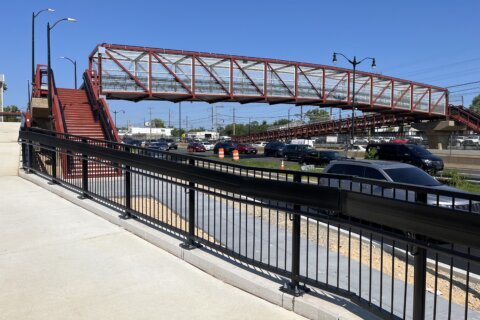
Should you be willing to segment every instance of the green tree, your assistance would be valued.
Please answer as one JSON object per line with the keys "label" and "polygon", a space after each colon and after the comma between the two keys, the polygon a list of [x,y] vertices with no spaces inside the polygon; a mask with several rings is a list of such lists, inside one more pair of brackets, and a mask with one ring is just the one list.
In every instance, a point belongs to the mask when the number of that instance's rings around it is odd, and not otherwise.
{"label": "green tree", "polygon": [[470,109],[475,112],[478,113],[480,113],[480,95],[477,95],[472,101],[471,106],[470,104]]}
{"label": "green tree", "polygon": [[197,128],[193,128],[188,130],[188,132],[200,132],[205,131],[205,128],[204,127],[201,127]]}
{"label": "green tree", "polygon": [[178,137],[186,132],[184,131],[186,130],[182,129],[180,130],[176,128],[172,130],[171,133],[173,137]]}
{"label": "green tree", "polygon": [[310,110],[305,113],[305,117],[307,118],[309,123],[323,121],[330,120],[330,116],[329,112],[326,111],[321,109],[314,109]]}
{"label": "green tree", "polygon": [[151,126],[157,128],[164,128],[165,126],[165,124],[163,120],[158,118],[156,118],[151,120]]}
{"label": "green tree", "polygon": [[[20,109],[15,105],[10,105],[3,108],[4,110],[2,111],[7,112],[20,112]],[[7,122],[20,122],[21,120],[21,118],[17,116],[4,116],[4,121]]]}
{"label": "green tree", "polygon": [[287,124],[290,122],[292,122],[287,119],[282,119],[275,121],[271,124],[274,126],[286,125]]}

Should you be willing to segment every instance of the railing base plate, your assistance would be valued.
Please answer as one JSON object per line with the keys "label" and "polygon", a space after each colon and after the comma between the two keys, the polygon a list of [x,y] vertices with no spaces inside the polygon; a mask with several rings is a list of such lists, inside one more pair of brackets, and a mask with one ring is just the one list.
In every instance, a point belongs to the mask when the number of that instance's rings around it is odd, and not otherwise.
{"label": "railing base plate", "polygon": [[201,244],[197,243],[193,243],[193,244],[187,241],[188,242],[181,243],[179,246],[183,249],[190,251],[190,250],[197,249],[203,247]]}
{"label": "railing base plate", "polygon": [[289,282],[284,284],[284,285],[280,287],[280,291],[292,295],[296,297],[302,296],[302,295],[311,291],[309,288],[304,285],[302,285],[296,284],[292,282]]}

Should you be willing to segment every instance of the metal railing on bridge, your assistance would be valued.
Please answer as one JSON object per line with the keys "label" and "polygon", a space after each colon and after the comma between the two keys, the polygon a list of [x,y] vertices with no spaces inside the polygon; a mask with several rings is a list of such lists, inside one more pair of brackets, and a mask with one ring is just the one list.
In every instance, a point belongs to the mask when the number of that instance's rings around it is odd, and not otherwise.
{"label": "metal railing on bridge", "polygon": [[[442,319],[472,319],[480,317],[480,236],[480,195],[329,174],[252,168],[189,156],[40,130],[29,129],[20,132],[25,169],[117,210],[125,217],[135,218],[146,224],[175,233],[185,239],[185,246],[192,248],[202,245],[213,253],[218,252],[289,279],[281,289],[297,296],[305,287],[325,289],[347,297],[385,318]],[[58,159],[63,156],[75,158],[82,162],[82,175],[76,178],[62,174]],[[90,178],[89,171],[101,170],[102,166],[121,173]]]}

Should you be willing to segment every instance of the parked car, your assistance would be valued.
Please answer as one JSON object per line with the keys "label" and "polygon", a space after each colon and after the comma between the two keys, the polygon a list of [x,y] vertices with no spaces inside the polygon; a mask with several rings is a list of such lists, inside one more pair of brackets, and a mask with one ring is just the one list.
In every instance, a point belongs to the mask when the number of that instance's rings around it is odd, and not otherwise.
{"label": "parked car", "polygon": [[256,141],[258,142],[254,142],[253,145],[253,146],[258,147],[266,147],[264,146],[268,143],[264,141]]}
{"label": "parked car", "polygon": [[202,142],[202,144],[204,147],[206,151],[209,151],[213,150],[214,146],[213,143],[206,141],[204,142]]}
{"label": "parked car", "polygon": [[[376,180],[428,187],[433,189],[457,192],[463,192],[463,191],[443,184],[438,181],[427,173],[419,168],[410,164],[378,160],[340,160],[333,161],[322,171],[325,173],[347,175]],[[320,178],[320,184],[360,192],[371,193],[375,195],[409,201],[416,201],[416,192],[400,188],[396,189],[388,188],[383,188],[367,183],[352,182],[349,180]],[[438,206],[451,207],[453,201],[452,197],[444,196],[439,196],[437,200],[437,194],[427,194],[427,204],[436,206],[438,200]],[[455,198],[455,208],[468,210],[469,201],[464,199]],[[479,206],[480,203],[474,202],[473,206]]]}
{"label": "parked car", "polygon": [[387,160],[408,163],[416,166],[426,171],[435,172],[443,170],[444,166],[443,160],[439,157],[432,154],[423,147],[413,144],[384,143],[386,144],[369,144],[367,147],[367,152],[373,148],[377,149],[377,153],[376,157],[380,160]]}
{"label": "parked car", "polygon": [[375,136],[377,137],[371,137],[369,141],[369,143],[381,143],[383,141],[383,137],[379,136]]}
{"label": "parked car", "polygon": [[273,141],[268,143],[267,143],[264,148],[264,154],[265,156],[282,157],[283,155],[283,150],[286,144],[282,142],[277,141]]}
{"label": "parked car", "polygon": [[356,137],[355,136],[353,144],[354,143],[355,144],[368,144],[369,142],[368,138],[366,137]]}
{"label": "parked car", "polygon": [[406,139],[408,143],[413,144],[422,144],[424,140],[421,136],[408,136]]}
{"label": "parked car", "polygon": [[464,136],[457,136],[455,140],[456,144],[458,145],[462,145],[465,140],[468,137]]}
{"label": "parked car", "polygon": [[187,147],[187,151],[190,152],[205,152],[206,150],[203,144],[198,142],[192,142],[194,143],[189,143]]}
{"label": "parked car", "polygon": [[463,141],[463,145],[466,146],[479,146],[480,144],[480,136],[472,135],[473,136],[469,136]]}
{"label": "parked car", "polygon": [[366,146],[362,145],[353,145],[349,146],[348,150],[350,150],[364,152],[366,151]]}
{"label": "parked car", "polygon": [[299,164],[303,164],[324,165],[329,163],[333,160],[343,160],[348,158],[337,151],[325,151],[309,150],[302,155],[299,159]]}
{"label": "parked car", "polygon": [[168,151],[169,149],[168,144],[164,142],[152,142],[145,145],[145,148],[158,150],[163,151]]}
{"label": "parked car", "polygon": [[242,154],[257,154],[258,151],[253,145],[249,144],[238,144],[237,146],[237,150]]}
{"label": "parked car", "polygon": [[305,152],[309,151],[314,150],[311,146],[303,144],[289,144],[284,147],[283,152],[283,156],[285,160],[298,160],[302,157]]}
{"label": "parked car", "polygon": [[170,150],[174,149],[177,150],[178,148],[178,146],[175,140],[171,139],[165,139],[166,144],[167,143]]}
{"label": "parked car", "polygon": [[227,155],[232,153],[234,149],[235,151],[237,146],[235,143],[234,143],[230,141],[223,141],[216,143],[213,149],[214,154],[218,154],[218,150],[221,148],[225,149],[224,150],[224,154]]}

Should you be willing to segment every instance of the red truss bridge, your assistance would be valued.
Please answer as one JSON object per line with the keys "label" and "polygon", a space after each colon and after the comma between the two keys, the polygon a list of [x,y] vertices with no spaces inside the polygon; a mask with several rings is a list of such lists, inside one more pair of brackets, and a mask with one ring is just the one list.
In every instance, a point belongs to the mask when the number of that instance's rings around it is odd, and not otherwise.
{"label": "red truss bridge", "polygon": [[[136,101],[145,100],[188,101],[256,103],[309,105],[325,107],[350,108],[352,103],[352,70],[323,65],[290,61],[198,52],[107,44],[101,44],[96,47],[89,57],[89,68],[99,78],[100,93],[110,99],[118,99]],[[356,108],[366,112],[396,113],[417,115],[423,118],[445,117],[447,113],[448,99],[448,89],[371,73],[356,71]]]}

